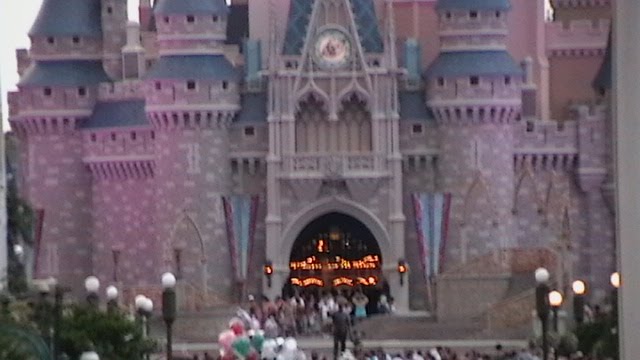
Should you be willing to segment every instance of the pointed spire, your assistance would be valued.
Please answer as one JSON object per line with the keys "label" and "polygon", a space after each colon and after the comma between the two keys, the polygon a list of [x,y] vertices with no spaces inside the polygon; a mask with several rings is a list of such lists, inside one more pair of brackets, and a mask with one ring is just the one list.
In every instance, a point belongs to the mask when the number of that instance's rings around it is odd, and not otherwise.
{"label": "pointed spire", "polygon": [[603,61],[597,74],[592,84],[592,85],[598,92],[603,93],[611,89],[612,85],[612,48],[613,44],[612,39],[612,32],[610,31],[606,50]]}
{"label": "pointed spire", "polygon": [[29,33],[29,36],[73,36],[102,37],[101,5],[100,0],[44,0],[41,6],[36,19]]}

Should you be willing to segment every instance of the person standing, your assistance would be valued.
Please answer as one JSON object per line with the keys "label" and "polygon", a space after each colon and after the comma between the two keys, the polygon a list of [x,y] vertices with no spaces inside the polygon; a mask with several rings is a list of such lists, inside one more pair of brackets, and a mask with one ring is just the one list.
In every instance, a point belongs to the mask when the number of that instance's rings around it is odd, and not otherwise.
{"label": "person standing", "polygon": [[334,351],[334,359],[338,359],[339,354],[343,354],[346,349],[346,341],[351,328],[350,315],[344,312],[344,308],[340,305],[337,311],[333,313],[333,329]]}
{"label": "person standing", "polygon": [[358,320],[366,317],[367,315],[366,307],[369,302],[368,298],[363,292],[359,291],[353,296],[352,301],[355,307],[355,318]]}

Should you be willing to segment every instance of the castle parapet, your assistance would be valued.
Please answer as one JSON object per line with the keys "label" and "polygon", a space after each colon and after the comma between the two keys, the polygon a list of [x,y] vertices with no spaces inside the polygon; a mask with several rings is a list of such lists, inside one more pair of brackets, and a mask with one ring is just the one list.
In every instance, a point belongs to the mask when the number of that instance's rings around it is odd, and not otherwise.
{"label": "castle parapet", "polygon": [[576,121],[568,121],[560,123],[553,121],[530,121],[526,122],[520,122],[515,125],[514,134],[515,147],[514,152],[514,162],[516,170],[520,168],[527,167],[546,170],[550,169],[561,170],[569,170],[573,169],[577,166],[578,158],[578,125]]}
{"label": "castle parapet", "polygon": [[556,56],[566,56],[590,54],[603,54],[606,48],[608,36],[610,29],[610,20],[604,19],[595,21],[589,20],[574,20],[569,22],[568,26],[560,22],[551,22],[546,25],[546,35],[547,51],[549,55]]}
{"label": "castle parapet", "polygon": [[101,101],[113,101],[135,99],[144,99],[144,94],[143,83],[137,79],[132,81],[125,81],[113,83],[104,83],[100,85],[98,93],[98,99]]}

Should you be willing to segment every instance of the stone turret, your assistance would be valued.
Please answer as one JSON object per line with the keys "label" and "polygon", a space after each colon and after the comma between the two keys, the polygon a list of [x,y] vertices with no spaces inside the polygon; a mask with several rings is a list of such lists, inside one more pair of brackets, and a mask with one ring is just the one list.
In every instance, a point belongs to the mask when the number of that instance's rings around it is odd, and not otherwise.
{"label": "stone turret", "polygon": [[496,249],[513,245],[512,235],[513,219],[511,211],[514,189],[513,146],[513,132],[511,123],[520,116],[523,72],[506,50],[507,16],[510,6],[509,0],[478,1],[466,0],[441,0],[437,5],[441,43],[441,53],[426,71],[427,93],[427,104],[433,112],[440,129],[440,149],[439,170],[442,177],[441,191],[452,193],[452,213],[453,219],[447,256],[462,262]]}
{"label": "stone turret", "polygon": [[205,291],[215,287],[223,297],[231,293],[230,272],[207,280],[205,269],[208,263],[224,264],[217,269],[231,269],[228,252],[220,250],[228,247],[220,197],[231,192],[231,177],[229,153],[229,126],[239,109],[239,84],[242,76],[223,54],[228,10],[224,0],[161,0],[155,3],[155,17],[160,57],[145,75],[146,113],[156,132],[156,146],[158,150],[156,164],[158,245],[163,247],[165,264],[181,274],[185,283]]}
{"label": "stone turret", "polygon": [[97,97],[99,83],[111,81],[102,67],[102,48],[103,30],[101,24],[101,0],[45,0],[29,34],[31,40],[30,65],[24,71],[18,84],[19,92],[11,94],[12,104],[10,123],[18,136],[23,156],[20,160],[24,179],[21,190],[22,194],[35,208],[43,223],[41,236],[36,241],[36,261],[35,277],[55,276],[64,284],[81,286],[82,280],[91,270],[90,244],[86,241],[89,237],[90,208],[90,178],[82,161],[82,139],[78,128],[90,116]]}
{"label": "stone turret", "polygon": [[127,0],[101,0],[101,17],[103,33],[103,60],[105,69],[110,76],[114,79],[120,79],[123,77],[122,68],[122,62],[121,49],[126,44],[127,38],[127,23],[128,19],[127,4]]}

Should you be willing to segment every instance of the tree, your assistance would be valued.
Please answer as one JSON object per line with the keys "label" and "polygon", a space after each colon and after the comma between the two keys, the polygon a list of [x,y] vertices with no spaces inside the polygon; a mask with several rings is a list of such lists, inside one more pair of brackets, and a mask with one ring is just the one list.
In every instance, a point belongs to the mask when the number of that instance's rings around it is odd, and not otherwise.
{"label": "tree", "polygon": [[60,335],[60,350],[74,359],[87,349],[94,349],[104,360],[129,359],[133,360],[142,358],[142,355],[152,352],[155,348],[155,342],[143,338],[141,327],[121,312],[112,313],[106,313],[89,306],[74,305],[68,308],[62,319]]}

